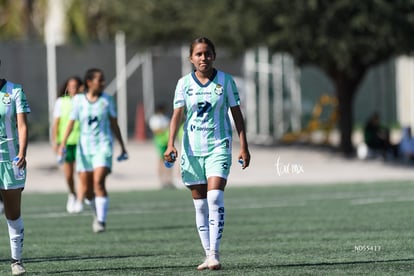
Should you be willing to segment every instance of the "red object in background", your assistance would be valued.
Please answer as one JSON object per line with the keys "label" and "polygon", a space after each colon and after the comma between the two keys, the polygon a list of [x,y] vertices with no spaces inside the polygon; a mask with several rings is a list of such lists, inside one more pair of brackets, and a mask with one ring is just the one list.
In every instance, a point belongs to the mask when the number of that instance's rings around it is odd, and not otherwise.
{"label": "red object in background", "polygon": [[146,140],[146,134],[145,117],[145,113],[143,104],[138,104],[136,110],[135,129],[135,134],[134,136],[135,140],[139,141],[143,141]]}

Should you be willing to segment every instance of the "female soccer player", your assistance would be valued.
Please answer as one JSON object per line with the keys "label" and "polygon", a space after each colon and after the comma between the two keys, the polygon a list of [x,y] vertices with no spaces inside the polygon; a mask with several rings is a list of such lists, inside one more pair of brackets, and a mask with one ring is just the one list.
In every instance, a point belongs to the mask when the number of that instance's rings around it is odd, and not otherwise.
{"label": "female soccer player", "polygon": [[[77,93],[81,92],[80,89],[82,85],[82,80],[78,77],[74,76],[67,79],[61,89],[57,100],[54,107],[52,131],[52,140],[53,148],[57,154],[63,136],[67,127],[69,120],[70,113],[72,109],[72,99]],[[69,191],[68,199],[66,205],[67,212],[72,213],[77,213],[81,212],[83,208],[82,201],[77,201],[76,198],[74,174],[75,172],[76,146],[79,139],[79,123],[75,122],[74,127],[71,134],[68,138],[66,146],[66,151],[62,161],[65,178]]]}
{"label": "female soccer player", "polygon": [[105,81],[103,71],[96,68],[87,70],[84,82],[86,89],[86,93],[76,95],[73,99],[73,107],[69,123],[60,147],[60,152],[63,154],[67,140],[73,128],[75,120],[78,120],[80,124],[80,139],[77,145],[76,160],[76,169],[79,174],[81,183],[86,183],[89,188],[93,188],[95,195],[95,200],[90,203],[97,213],[92,225],[93,231],[97,233],[105,231],[107,212],[109,204],[108,194],[105,185],[106,176],[111,172],[113,151],[113,133],[121,146],[122,154],[127,154],[126,150],[117,121],[117,117],[115,105],[111,96],[103,92]]}
{"label": "female soccer player", "polygon": [[195,70],[181,78],[177,83],[174,100],[174,110],[171,121],[168,147],[164,154],[164,159],[170,162],[175,161],[174,156],[178,156],[174,142],[181,120],[185,114],[184,131],[183,135],[181,161],[182,180],[191,191],[195,208],[197,229],[206,255],[205,261],[196,268],[200,270],[208,269],[216,270],[221,268],[219,257],[219,247],[223,232],[225,214],[224,203],[224,191],[229,173],[232,160],[232,128],[228,114],[230,108],[240,140],[240,151],[237,158],[241,160],[243,169],[248,168],[250,161],[250,155],[247,142],[243,117],[241,112],[239,95],[234,81],[231,75],[215,69],[213,63],[216,57],[215,47],[209,39],[202,37],[194,40],[190,47],[190,61],[194,66]]}
{"label": "female soccer player", "polygon": [[0,79],[0,149],[2,153],[0,155],[0,192],[4,202],[4,209],[7,222],[10,241],[12,263],[11,265],[12,275],[21,275],[25,273],[25,269],[22,264],[22,258],[24,234],[24,227],[23,220],[21,216],[21,195],[25,185],[26,179],[26,175],[25,171],[26,165],[26,155],[28,140],[28,131],[26,114],[31,112],[24,92],[21,85],[13,83],[4,79]]}

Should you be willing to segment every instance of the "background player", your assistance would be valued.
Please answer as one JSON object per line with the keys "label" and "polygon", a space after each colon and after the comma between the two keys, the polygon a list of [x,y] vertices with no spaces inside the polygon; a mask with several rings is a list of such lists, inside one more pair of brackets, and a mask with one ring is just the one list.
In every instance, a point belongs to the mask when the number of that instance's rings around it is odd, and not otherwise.
{"label": "background player", "polygon": [[120,144],[122,153],[126,155],[126,150],[117,121],[117,117],[115,105],[112,97],[104,92],[105,80],[102,70],[93,68],[88,70],[85,75],[84,83],[86,88],[86,93],[76,95],[73,100],[73,108],[68,126],[62,141],[60,152],[64,152],[64,146],[73,128],[75,120],[80,121],[80,139],[77,146],[76,167],[80,177],[80,181],[86,184],[89,189],[93,188],[95,195],[95,199],[91,201],[92,207],[96,209],[96,216],[94,219],[92,227],[94,232],[101,232],[105,230],[107,213],[109,204],[109,200],[105,183],[107,175],[111,172],[112,167],[113,145],[113,133]]}
{"label": "background player", "polygon": [[[76,76],[74,76],[67,79],[61,89],[54,107],[52,131],[52,142],[54,151],[57,153],[69,121],[69,117],[72,109],[72,99],[76,94],[80,92],[83,87],[81,79]],[[83,208],[82,201],[76,201],[75,182],[74,176],[75,172],[76,146],[79,139],[80,132],[79,129],[79,122],[75,122],[73,129],[67,140],[65,156],[63,158],[63,169],[66,181],[69,191],[66,207],[67,212],[72,213],[77,213],[81,212]]]}

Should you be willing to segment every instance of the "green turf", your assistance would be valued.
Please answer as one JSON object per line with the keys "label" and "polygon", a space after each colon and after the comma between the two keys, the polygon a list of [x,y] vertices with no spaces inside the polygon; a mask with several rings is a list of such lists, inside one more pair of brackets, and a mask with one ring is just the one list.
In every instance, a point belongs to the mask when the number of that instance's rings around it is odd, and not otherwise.
{"label": "green turf", "polygon": [[[414,270],[414,242],[413,220],[414,184],[403,182],[394,183],[348,184],[317,186],[238,188],[229,187],[225,194],[226,210],[226,222],[222,247],[222,257],[223,269],[218,272],[198,272],[195,268],[202,259],[202,250],[195,227],[193,207],[189,192],[185,190],[167,191],[148,191],[110,194],[111,201],[108,219],[107,232],[99,234],[91,233],[92,217],[90,211],[79,215],[67,215],[64,209],[66,194],[24,194],[25,243],[24,252],[26,268],[31,275],[217,275],[361,275],[365,274],[386,275],[411,275]],[[10,274],[7,227],[3,219],[0,240],[0,275]]]}

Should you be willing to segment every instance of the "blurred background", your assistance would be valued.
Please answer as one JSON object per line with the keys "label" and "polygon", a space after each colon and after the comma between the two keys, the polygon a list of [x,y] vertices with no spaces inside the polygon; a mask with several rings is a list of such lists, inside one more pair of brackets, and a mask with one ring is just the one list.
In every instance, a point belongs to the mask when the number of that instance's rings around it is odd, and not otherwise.
{"label": "blurred background", "polygon": [[190,43],[195,37],[208,36],[217,46],[216,68],[226,71],[235,77],[240,90],[249,138],[252,144],[269,145],[280,143],[308,142],[331,144],[347,155],[352,154],[361,139],[358,135],[369,116],[374,112],[380,113],[382,123],[393,131],[393,139],[398,140],[403,127],[414,127],[414,60],[412,56],[414,45],[414,0],[399,1],[375,0],[362,1],[344,0],[213,0],[209,1],[161,0],[0,0],[0,77],[23,85],[32,109],[29,119],[31,141],[48,141],[52,112],[58,89],[69,76],[78,75],[82,77],[87,68],[98,67],[106,73],[107,92],[116,96],[121,130],[129,140],[147,140],[151,135],[147,123],[157,104],[166,104],[170,114],[175,86],[179,77],[192,69],[188,60]]}

